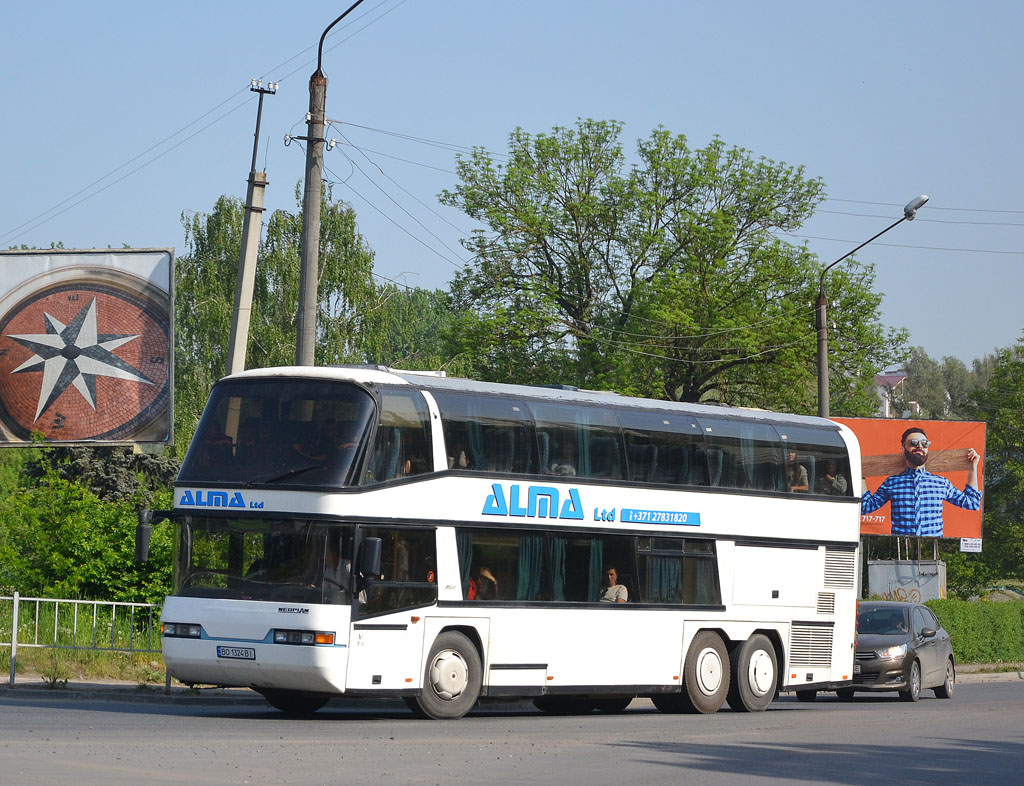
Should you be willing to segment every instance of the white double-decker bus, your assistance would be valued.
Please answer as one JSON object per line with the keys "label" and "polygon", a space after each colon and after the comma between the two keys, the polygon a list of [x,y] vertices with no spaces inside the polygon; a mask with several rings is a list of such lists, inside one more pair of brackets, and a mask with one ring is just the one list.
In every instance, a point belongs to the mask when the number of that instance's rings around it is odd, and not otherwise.
{"label": "white double-decker bus", "polygon": [[419,716],[456,719],[484,699],[528,698],[548,713],[619,712],[635,697],[648,697],[664,712],[715,712],[726,702],[736,711],[763,711],[782,690],[803,698],[851,684],[858,576],[860,454],[854,435],[840,425],[821,418],[639,399],[609,393],[487,383],[384,369],[291,367],[246,371],[217,383],[176,481],[173,510],[143,513],[140,543],[147,542],[148,520],[170,519],[175,530],[174,589],[163,608],[163,651],[169,674],[189,685],[250,686],[286,713],[311,713],[335,697],[402,697]]}

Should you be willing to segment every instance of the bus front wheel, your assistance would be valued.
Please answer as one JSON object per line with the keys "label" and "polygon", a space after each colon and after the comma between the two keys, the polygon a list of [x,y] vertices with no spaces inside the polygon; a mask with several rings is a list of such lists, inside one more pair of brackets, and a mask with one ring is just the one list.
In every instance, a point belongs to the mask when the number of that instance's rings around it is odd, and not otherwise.
{"label": "bus front wheel", "polygon": [[761,634],[755,634],[734,649],[731,655],[732,678],[727,697],[728,705],[735,711],[755,712],[764,711],[774,699],[778,680],[777,658],[774,648],[768,638]]}
{"label": "bus front wheel", "polygon": [[435,719],[454,719],[462,717],[474,706],[480,694],[482,682],[482,665],[480,656],[474,645],[463,634],[453,631],[448,631],[439,635],[431,648],[426,667],[422,692],[417,696],[407,698],[407,703],[414,712],[421,717]]}
{"label": "bus front wheel", "polygon": [[701,631],[695,637],[689,648],[684,667],[684,683],[681,695],[684,711],[704,714],[717,712],[726,699],[730,682],[730,663],[727,650],[721,637],[713,631]]}

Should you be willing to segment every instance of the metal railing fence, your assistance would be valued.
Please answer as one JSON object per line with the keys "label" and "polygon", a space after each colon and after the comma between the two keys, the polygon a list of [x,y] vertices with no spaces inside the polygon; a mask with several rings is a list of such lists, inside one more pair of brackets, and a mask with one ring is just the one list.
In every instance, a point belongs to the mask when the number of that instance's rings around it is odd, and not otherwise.
{"label": "metal railing fence", "polygon": [[14,592],[12,596],[0,596],[0,647],[10,647],[11,654],[9,683],[15,685],[18,648],[41,648],[139,653],[161,653],[159,625],[160,607],[154,604],[27,597]]}

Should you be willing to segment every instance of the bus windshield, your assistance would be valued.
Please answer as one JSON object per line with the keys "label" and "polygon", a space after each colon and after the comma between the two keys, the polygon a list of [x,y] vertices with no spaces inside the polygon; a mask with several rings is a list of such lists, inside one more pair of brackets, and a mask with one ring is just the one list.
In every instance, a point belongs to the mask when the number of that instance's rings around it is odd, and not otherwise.
{"label": "bus windshield", "polygon": [[224,382],[215,387],[180,471],[178,483],[197,482],[227,484],[289,484],[323,486],[350,486],[358,483],[358,469],[364,453],[366,438],[375,414],[374,400],[368,392],[352,383],[312,380],[248,380]]}
{"label": "bus windshield", "polygon": [[324,522],[298,518],[276,518],[272,519],[186,516],[175,521],[179,529],[174,566],[176,591],[183,596],[310,603],[349,603],[351,596],[352,527],[327,526]]}

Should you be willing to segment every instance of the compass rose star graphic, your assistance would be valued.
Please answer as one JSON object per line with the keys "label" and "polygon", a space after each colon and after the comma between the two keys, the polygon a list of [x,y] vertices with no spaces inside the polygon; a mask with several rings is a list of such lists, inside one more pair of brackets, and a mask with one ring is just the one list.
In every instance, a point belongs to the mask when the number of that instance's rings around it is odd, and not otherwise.
{"label": "compass rose star graphic", "polygon": [[136,335],[98,334],[96,299],[94,299],[65,326],[51,314],[44,312],[46,333],[14,335],[8,336],[35,354],[10,373],[18,373],[42,370],[43,376],[35,419],[54,403],[69,386],[74,386],[96,411],[96,377],[101,376],[138,381],[147,384],[154,383],[136,369],[110,351],[140,337]]}

